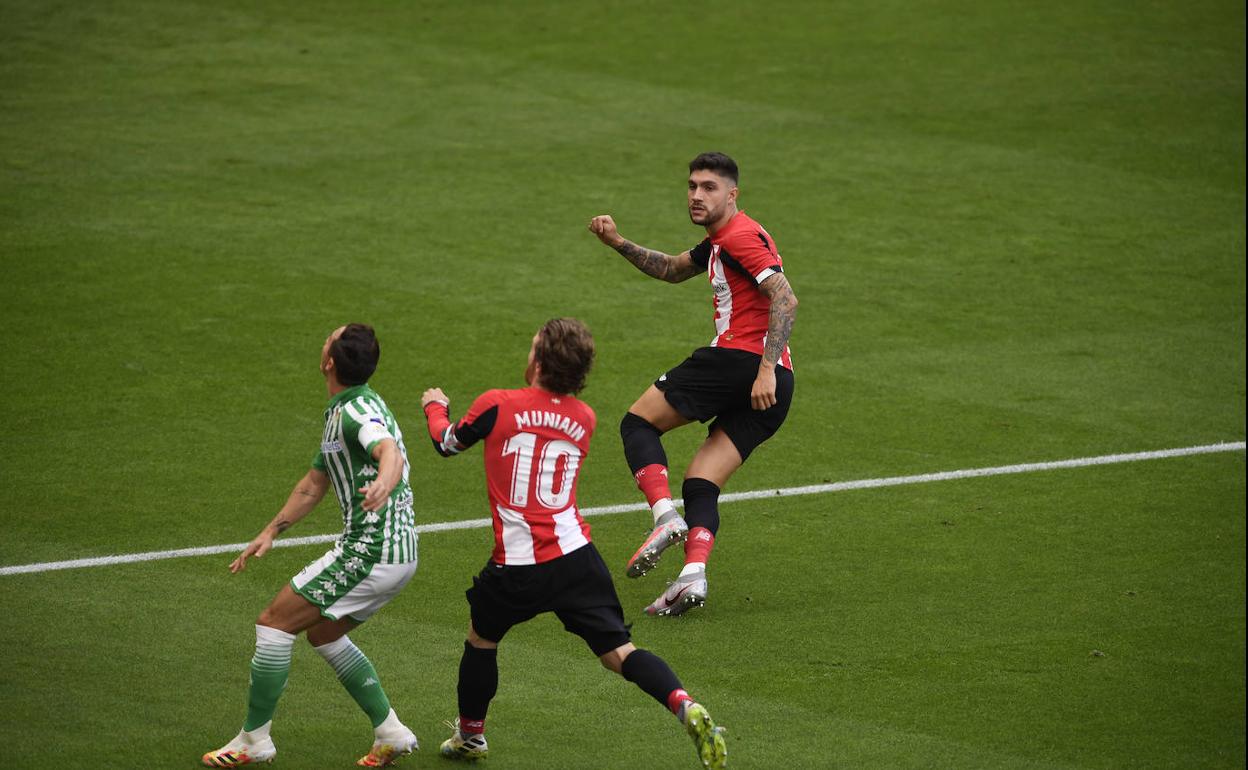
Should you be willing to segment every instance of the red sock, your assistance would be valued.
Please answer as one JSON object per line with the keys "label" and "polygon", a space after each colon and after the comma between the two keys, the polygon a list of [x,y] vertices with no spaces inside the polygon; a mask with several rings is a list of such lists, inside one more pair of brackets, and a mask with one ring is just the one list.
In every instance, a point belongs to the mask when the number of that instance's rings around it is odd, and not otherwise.
{"label": "red sock", "polygon": [[705,564],[714,545],[715,537],[708,528],[694,526],[689,531],[685,545],[685,563],[698,562]]}
{"label": "red sock", "polygon": [[683,689],[675,689],[667,696],[667,706],[673,713],[679,716],[679,712],[681,708],[686,702],[694,702],[690,695]]}
{"label": "red sock", "polygon": [[671,498],[671,494],[668,479],[668,470],[666,466],[658,464],[650,464],[638,470],[634,475],[637,485],[646,497],[648,504],[652,506],[659,500],[666,498]]}
{"label": "red sock", "polygon": [[484,719],[477,720],[467,719],[461,715],[459,722],[459,732],[464,735],[483,734],[484,730]]}

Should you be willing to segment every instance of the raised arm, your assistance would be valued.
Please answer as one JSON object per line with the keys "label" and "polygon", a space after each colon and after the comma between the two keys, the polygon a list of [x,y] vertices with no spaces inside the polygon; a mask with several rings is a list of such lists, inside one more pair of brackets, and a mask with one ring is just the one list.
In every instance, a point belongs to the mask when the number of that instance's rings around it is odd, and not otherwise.
{"label": "raised arm", "polygon": [[230,565],[230,572],[235,573],[245,569],[248,557],[260,558],[272,548],[274,539],[310,513],[325,495],[329,485],[329,479],[326,473],[314,468],[309,470],[307,474],[295,485],[286,502],[271,522],[265,526],[262,530]]}
{"label": "raised arm", "polygon": [[795,317],[798,301],[785,275],[778,271],[759,283],[759,289],[770,301],[768,329],[764,350],[759,367],[759,372],[752,387],[751,402],[754,409],[759,410],[767,409],[776,403],[776,391],[775,368],[788,343]]}
{"label": "raised arm", "polygon": [[599,215],[590,220],[589,229],[605,244],[613,248],[644,273],[658,279],[673,283],[681,282],[701,273],[703,269],[692,260],[690,252],[686,251],[674,256],[640,246],[622,237],[618,232],[611,215]]}
{"label": "raised arm", "polygon": [[429,434],[435,450],[444,457],[455,455],[467,449],[491,433],[498,414],[498,406],[491,396],[496,391],[490,391],[475,400],[461,420],[456,423],[450,419],[449,400],[441,388],[429,388],[422,394],[421,403],[426,416]]}
{"label": "raised arm", "polygon": [[421,405],[426,417],[428,431],[435,450],[443,457],[448,457],[459,453],[468,448],[455,438],[454,426],[450,418],[449,399],[440,388],[429,388],[422,394]]}

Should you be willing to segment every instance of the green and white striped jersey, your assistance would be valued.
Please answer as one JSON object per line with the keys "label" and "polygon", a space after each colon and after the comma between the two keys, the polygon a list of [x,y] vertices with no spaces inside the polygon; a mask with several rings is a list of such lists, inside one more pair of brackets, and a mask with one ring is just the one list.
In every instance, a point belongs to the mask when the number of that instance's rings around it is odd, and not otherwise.
{"label": "green and white striped jersey", "polygon": [[[409,464],[401,431],[394,417],[381,397],[364,383],[342,391],[331,399],[325,413],[325,425],[320,451],[313,460],[312,466],[328,475],[342,510],[344,528],[338,546],[345,556],[357,558],[364,562],[391,564],[408,562],[417,559],[417,535],[414,522],[413,497],[409,481]],[[403,458],[402,478],[396,485],[383,509],[372,513],[363,509],[364,492],[358,491],[378,476],[378,464],[370,454],[377,444],[387,438],[394,439]]]}

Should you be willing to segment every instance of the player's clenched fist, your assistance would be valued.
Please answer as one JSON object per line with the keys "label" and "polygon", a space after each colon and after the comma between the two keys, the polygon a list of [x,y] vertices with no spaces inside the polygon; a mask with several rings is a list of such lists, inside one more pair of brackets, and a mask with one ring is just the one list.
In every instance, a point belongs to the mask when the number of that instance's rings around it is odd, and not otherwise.
{"label": "player's clenched fist", "polygon": [[600,215],[592,218],[589,224],[588,229],[596,235],[603,243],[614,248],[618,246],[626,240],[619,235],[613,218],[609,215]]}
{"label": "player's clenched fist", "polygon": [[422,409],[432,403],[440,403],[449,406],[449,399],[440,388],[429,388],[424,391],[421,398],[421,403]]}

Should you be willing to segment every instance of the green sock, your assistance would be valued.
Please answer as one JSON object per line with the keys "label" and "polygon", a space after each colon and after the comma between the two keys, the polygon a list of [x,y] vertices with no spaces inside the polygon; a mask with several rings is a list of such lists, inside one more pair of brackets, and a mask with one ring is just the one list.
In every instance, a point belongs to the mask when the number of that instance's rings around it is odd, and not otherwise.
{"label": "green sock", "polygon": [[247,715],[242,729],[250,731],[262,726],[272,719],[279,698],[287,682],[295,635],[265,626],[256,625],[256,650],[251,663],[251,676]]}
{"label": "green sock", "polygon": [[315,648],[333,668],[342,684],[369,717],[374,728],[378,727],[389,715],[391,708],[390,703],[381,685],[375,669],[367,658],[345,634],[337,640]]}

